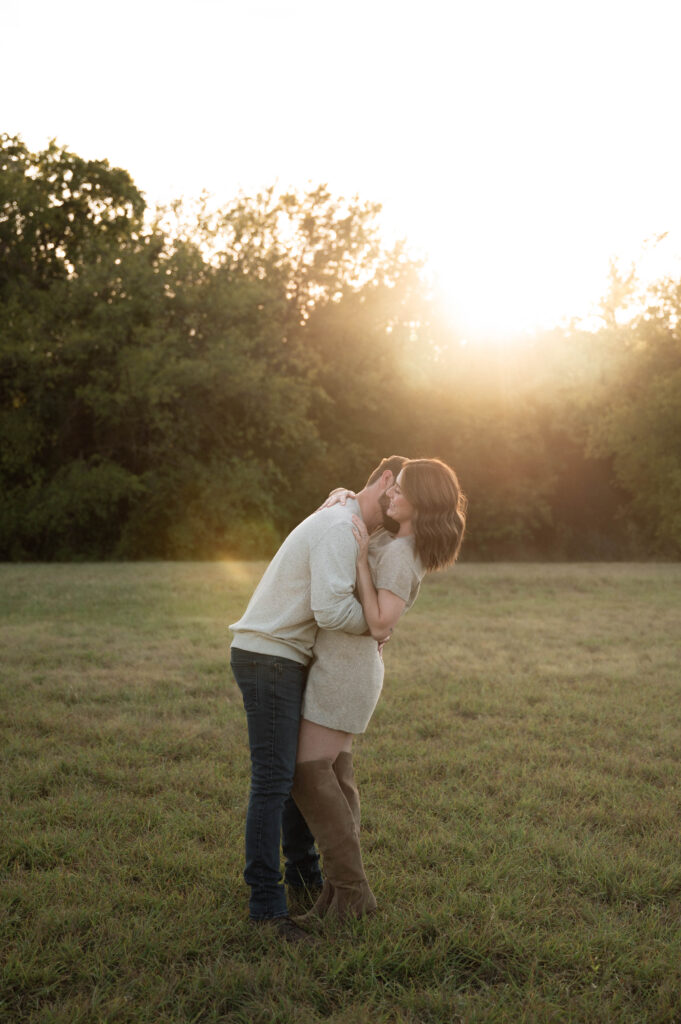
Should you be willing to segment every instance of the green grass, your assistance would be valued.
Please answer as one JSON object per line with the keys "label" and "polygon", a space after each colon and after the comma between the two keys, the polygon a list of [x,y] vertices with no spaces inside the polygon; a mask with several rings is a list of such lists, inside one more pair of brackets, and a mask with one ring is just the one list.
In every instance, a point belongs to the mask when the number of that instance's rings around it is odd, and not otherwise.
{"label": "green grass", "polygon": [[228,666],[229,624],[242,610],[263,565],[209,564],[0,565],[2,765],[0,1022],[39,1024],[195,1024],[222,1021],[237,1024],[449,1024],[453,1022],[602,1022],[649,1024],[681,1021],[681,675],[679,668],[681,565],[465,565],[430,579],[385,652],[387,683],[368,733],[356,742],[356,768],[363,796],[363,848],[367,870],[381,907],[375,918],[334,928],[317,948],[285,948],[249,930],[241,870],[248,769],[245,717]]}

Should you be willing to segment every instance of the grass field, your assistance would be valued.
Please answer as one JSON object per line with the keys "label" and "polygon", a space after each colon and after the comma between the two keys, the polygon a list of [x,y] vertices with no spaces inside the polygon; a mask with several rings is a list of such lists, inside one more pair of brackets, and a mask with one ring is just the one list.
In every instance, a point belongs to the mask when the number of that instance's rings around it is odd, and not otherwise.
{"label": "grass field", "polygon": [[244,713],[228,667],[228,624],[244,608],[262,564],[141,564],[0,566],[0,657],[2,665],[1,1022],[39,1024],[200,1024],[223,1021],[238,1024],[449,1024],[453,1022],[605,1022],[648,1024],[681,1021],[681,565],[466,565],[429,579],[386,651],[386,686],[369,731],[356,743],[356,768],[363,796],[363,847],[367,871],[381,908],[373,918],[337,927],[317,948],[285,948],[249,929],[241,863],[249,762]]}

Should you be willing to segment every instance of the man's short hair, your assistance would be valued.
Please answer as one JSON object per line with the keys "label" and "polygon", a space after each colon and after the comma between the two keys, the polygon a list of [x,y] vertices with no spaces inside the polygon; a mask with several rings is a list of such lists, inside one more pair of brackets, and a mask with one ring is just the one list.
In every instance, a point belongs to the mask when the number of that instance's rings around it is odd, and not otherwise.
{"label": "man's short hair", "polygon": [[390,470],[396,479],[403,466],[409,460],[405,457],[394,455],[383,459],[379,465],[371,474],[367,481],[365,486],[369,486],[376,482],[385,471]]}

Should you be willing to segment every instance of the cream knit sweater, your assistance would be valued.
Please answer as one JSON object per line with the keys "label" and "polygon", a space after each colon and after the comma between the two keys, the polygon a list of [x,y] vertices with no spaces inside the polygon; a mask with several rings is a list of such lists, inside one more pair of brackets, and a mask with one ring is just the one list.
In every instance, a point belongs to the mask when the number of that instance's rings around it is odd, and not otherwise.
{"label": "cream knit sweater", "polygon": [[354,595],[356,572],[357,545],[352,530],[352,514],[361,514],[356,500],[349,500],[345,506],[338,505],[314,513],[297,526],[283,543],[267,568],[251,599],[243,616],[229,627],[234,634],[233,647],[257,653],[285,657],[303,664],[310,661],[317,628],[339,630],[358,635],[365,633],[367,626],[360,604]]}

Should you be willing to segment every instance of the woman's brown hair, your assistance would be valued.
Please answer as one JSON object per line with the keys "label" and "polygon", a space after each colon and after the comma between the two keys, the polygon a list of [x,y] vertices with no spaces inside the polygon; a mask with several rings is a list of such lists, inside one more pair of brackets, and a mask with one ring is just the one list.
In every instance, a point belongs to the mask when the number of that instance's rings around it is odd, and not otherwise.
{"label": "woman's brown hair", "polygon": [[416,512],[412,522],[416,550],[427,571],[443,568],[453,563],[458,556],[465,531],[467,500],[461,489],[457,476],[451,468],[439,459],[417,459],[407,461],[401,470],[400,485],[407,499]]}

